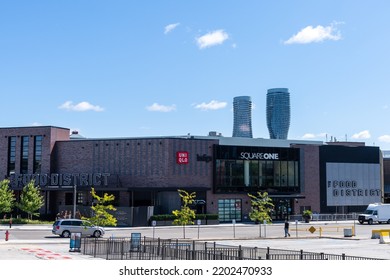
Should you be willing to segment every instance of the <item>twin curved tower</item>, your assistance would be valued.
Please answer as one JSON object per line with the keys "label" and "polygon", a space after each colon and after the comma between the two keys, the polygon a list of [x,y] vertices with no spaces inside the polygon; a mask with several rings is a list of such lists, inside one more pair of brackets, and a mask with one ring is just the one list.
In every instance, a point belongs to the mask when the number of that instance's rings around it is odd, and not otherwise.
{"label": "twin curved tower", "polygon": [[[269,131],[270,139],[287,139],[290,122],[290,94],[287,88],[274,88],[272,89],[268,89],[267,94],[266,114],[267,126]],[[234,118],[233,129],[233,137],[240,137],[253,138],[252,127],[252,102],[250,96],[239,96],[234,98],[233,103]]]}
{"label": "twin curved tower", "polygon": [[266,116],[267,122],[267,126],[269,131],[270,139],[287,139],[290,123],[290,94],[287,88],[274,88],[268,90],[267,95]]}

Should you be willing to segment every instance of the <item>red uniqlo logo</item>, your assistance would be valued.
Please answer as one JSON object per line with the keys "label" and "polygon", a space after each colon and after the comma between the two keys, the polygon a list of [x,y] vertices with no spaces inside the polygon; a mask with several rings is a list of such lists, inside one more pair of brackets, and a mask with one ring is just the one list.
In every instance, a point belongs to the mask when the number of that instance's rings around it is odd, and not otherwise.
{"label": "red uniqlo logo", "polygon": [[178,151],[176,154],[176,160],[177,164],[188,164],[189,160],[189,153],[186,151]]}

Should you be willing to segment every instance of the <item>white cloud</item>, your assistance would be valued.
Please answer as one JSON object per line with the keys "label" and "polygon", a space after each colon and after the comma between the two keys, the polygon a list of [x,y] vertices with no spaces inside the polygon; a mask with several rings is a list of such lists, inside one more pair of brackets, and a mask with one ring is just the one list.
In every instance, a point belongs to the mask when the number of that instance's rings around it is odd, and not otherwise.
{"label": "white cloud", "polygon": [[95,111],[97,112],[104,111],[104,108],[101,107],[97,105],[93,105],[88,102],[84,101],[77,104],[75,104],[71,101],[66,101],[66,102],[58,107],[61,109],[62,109],[70,111],[76,111],[80,112],[89,111]]}
{"label": "white cloud", "polygon": [[175,24],[170,24],[166,26],[165,26],[164,30],[164,34],[168,34],[169,33],[175,29],[181,24],[179,23],[173,23]]}
{"label": "white cloud", "polygon": [[384,136],[381,136],[377,139],[381,142],[383,142],[390,143],[390,135],[382,135]]}
{"label": "white cloud", "polygon": [[214,100],[213,100],[208,103],[203,102],[203,103],[195,105],[195,108],[198,109],[205,111],[210,110],[217,110],[225,108],[227,106],[227,102],[222,102]]}
{"label": "white cloud", "polygon": [[367,130],[363,130],[365,131],[362,131],[358,133],[352,135],[352,139],[367,139],[371,138],[370,132]]}
{"label": "white cloud", "polygon": [[202,49],[213,46],[223,44],[229,37],[228,33],[227,33],[223,30],[215,30],[217,31],[210,32],[200,37],[196,38],[196,41],[199,48]]}
{"label": "white cloud", "polygon": [[313,139],[317,137],[313,134],[311,133],[307,133],[303,135],[302,138],[305,139]]}
{"label": "white cloud", "polygon": [[311,133],[307,133],[303,135],[302,138],[303,139],[314,139],[323,138],[327,136],[327,133],[323,133],[315,134]]}
{"label": "white cloud", "polygon": [[153,103],[151,106],[147,106],[146,108],[148,111],[163,112],[170,112],[176,110],[176,105],[172,105],[168,106],[164,105],[161,105],[157,103]]}
{"label": "white cloud", "polygon": [[283,43],[285,44],[304,44],[321,42],[327,40],[332,40],[337,41],[341,39],[341,35],[340,31],[336,28],[336,22],[328,26],[323,26],[319,25],[315,27],[311,26],[308,26],[304,28],[290,38]]}

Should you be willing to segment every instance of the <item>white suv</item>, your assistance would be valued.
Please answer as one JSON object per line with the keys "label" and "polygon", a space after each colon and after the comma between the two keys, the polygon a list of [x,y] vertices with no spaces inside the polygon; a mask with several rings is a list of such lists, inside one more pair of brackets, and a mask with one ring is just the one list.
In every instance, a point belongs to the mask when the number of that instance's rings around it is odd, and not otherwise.
{"label": "white suv", "polygon": [[54,222],[53,226],[52,233],[56,235],[60,235],[62,237],[69,238],[71,235],[71,233],[80,233],[84,236],[90,236],[98,238],[104,235],[106,233],[102,227],[92,225],[90,222],[84,220],[76,219],[61,219]]}

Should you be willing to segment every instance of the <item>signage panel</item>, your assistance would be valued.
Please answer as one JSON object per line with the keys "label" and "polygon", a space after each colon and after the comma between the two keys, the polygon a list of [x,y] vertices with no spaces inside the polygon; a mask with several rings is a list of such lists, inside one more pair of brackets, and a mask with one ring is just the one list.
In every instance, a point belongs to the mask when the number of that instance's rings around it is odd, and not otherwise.
{"label": "signage panel", "polygon": [[179,164],[188,164],[189,162],[189,153],[186,151],[180,151],[176,152],[176,163]]}
{"label": "signage panel", "polygon": [[327,206],[364,206],[374,202],[380,202],[382,196],[381,181],[380,164],[350,163],[326,163],[326,178],[327,200]]}

